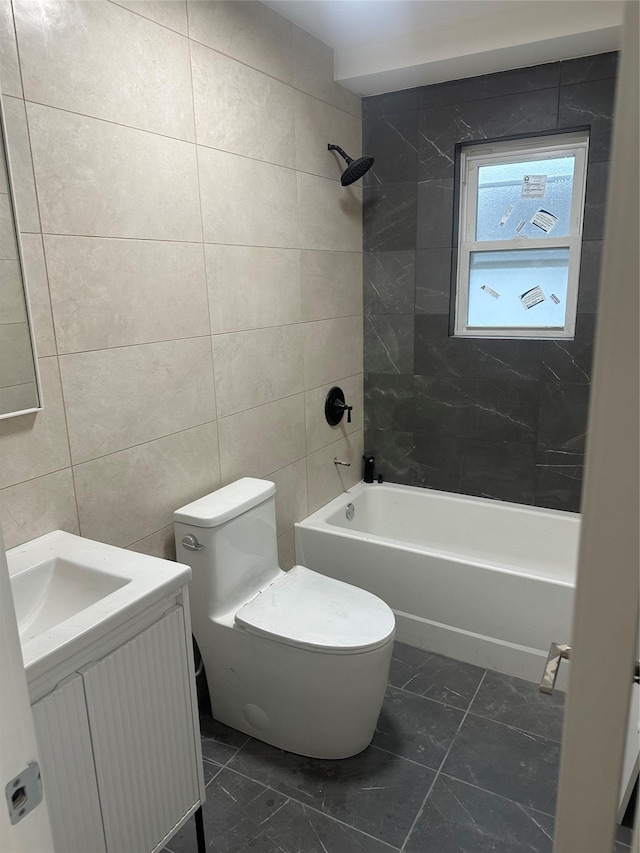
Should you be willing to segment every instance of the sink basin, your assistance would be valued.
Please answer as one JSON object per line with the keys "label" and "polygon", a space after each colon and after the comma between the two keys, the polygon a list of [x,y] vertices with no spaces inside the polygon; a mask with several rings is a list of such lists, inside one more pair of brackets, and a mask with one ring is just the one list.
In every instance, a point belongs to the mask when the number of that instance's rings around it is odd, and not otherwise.
{"label": "sink basin", "polygon": [[102,599],[130,581],[126,578],[93,569],[63,558],[57,557],[26,569],[13,577],[11,583],[20,637],[23,644]]}
{"label": "sink basin", "polygon": [[35,678],[146,609],[152,604],[180,588],[190,580],[191,571],[188,566],[111,546],[57,530],[8,551],[7,560],[25,667],[28,679]]}

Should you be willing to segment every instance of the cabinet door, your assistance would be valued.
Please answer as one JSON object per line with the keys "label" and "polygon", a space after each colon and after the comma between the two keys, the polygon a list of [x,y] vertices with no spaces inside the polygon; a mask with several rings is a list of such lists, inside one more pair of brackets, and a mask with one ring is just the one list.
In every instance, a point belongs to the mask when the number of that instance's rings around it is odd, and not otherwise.
{"label": "cabinet door", "polygon": [[40,758],[44,789],[49,812],[55,850],[67,853],[102,853],[106,850],[104,838],[82,678],[76,674],[32,706],[32,710]]}
{"label": "cabinet door", "polygon": [[159,621],[101,661],[82,670],[96,769],[107,849],[111,853],[151,852],[199,800],[198,774],[183,612],[181,607],[176,607]]}

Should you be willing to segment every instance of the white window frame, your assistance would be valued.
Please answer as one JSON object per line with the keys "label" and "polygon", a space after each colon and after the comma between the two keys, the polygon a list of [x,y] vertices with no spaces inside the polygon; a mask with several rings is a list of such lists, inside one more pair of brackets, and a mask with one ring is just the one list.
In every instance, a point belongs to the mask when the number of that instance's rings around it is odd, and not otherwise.
{"label": "white window frame", "polygon": [[[453,332],[454,336],[481,338],[535,338],[572,339],[575,333],[587,168],[589,136],[587,131],[576,131],[567,133],[464,146],[460,149],[460,165],[457,269]],[[569,263],[565,321],[564,326],[511,326],[468,326],[469,272],[471,253],[541,248],[569,248]],[[478,171],[480,166],[544,160],[571,155],[575,155],[575,163],[569,233],[566,237],[518,238],[495,241],[475,241],[478,186]]]}

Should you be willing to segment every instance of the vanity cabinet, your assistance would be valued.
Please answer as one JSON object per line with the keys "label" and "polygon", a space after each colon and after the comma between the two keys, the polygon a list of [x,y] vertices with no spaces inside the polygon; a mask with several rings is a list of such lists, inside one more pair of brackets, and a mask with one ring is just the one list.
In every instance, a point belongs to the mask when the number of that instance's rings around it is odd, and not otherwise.
{"label": "vanity cabinet", "polygon": [[76,674],[63,682],[54,691],[32,706],[32,711],[51,827],[56,851],[68,851],[72,853],[105,853],[106,849],[101,814],[82,677]]}
{"label": "vanity cabinet", "polygon": [[156,621],[99,658],[79,667],[32,707],[56,853],[142,853],[161,850],[166,842],[205,801],[188,611],[176,603]]}

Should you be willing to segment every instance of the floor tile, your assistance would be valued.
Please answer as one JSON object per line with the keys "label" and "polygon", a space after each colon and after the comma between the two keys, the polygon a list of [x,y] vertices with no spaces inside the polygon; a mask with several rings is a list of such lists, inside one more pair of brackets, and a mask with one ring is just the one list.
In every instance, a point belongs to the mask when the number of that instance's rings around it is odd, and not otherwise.
{"label": "floor tile", "polygon": [[[202,744],[207,801],[203,807],[207,845],[214,853],[398,853],[410,831],[405,853],[550,853],[564,698],[558,691],[551,697],[541,695],[533,684],[396,642],[385,700],[372,745],[360,755],[342,761],[324,761],[306,758],[278,750],[213,720],[209,710],[201,708]],[[193,818],[167,845],[164,853],[196,853],[196,842]],[[630,853],[630,829],[619,828],[613,853]],[[421,808],[448,747],[450,751],[422,812]]]}
{"label": "floor tile", "polygon": [[[225,769],[207,790],[207,800],[203,809],[207,849],[219,853],[239,853],[244,850],[259,853],[323,853],[330,851],[345,853],[392,853],[393,848],[302,805],[232,771]],[[195,853],[196,843],[193,820],[167,844],[167,849],[173,853]]]}
{"label": "floor tile", "polygon": [[213,739],[202,737],[201,743],[203,758],[217,763],[224,766],[237,752],[239,747],[235,748],[223,743],[221,743]]}
{"label": "floor tile", "polygon": [[432,770],[373,747],[351,758],[338,761],[311,759],[285,752],[252,739],[230,762],[229,767],[255,779],[286,796],[292,797],[391,845],[400,846],[409,830],[436,774]]}
{"label": "floor tile", "polygon": [[[252,850],[264,852],[276,849],[270,842],[271,820],[287,802],[287,798],[267,789],[264,786],[224,770],[207,789],[207,799],[203,807],[204,826],[207,849],[222,853],[244,849],[250,842]],[[194,853],[196,846],[194,823],[192,819],[166,846],[174,853]]]}
{"label": "floor tile", "polygon": [[522,679],[490,671],[486,676],[470,708],[471,713],[509,725],[519,729],[546,737],[557,741],[561,741],[564,694],[560,691],[555,691],[551,696],[540,693],[538,685]]}
{"label": "floor tile", "polygon": [[510,799],[524,806],[533,808],[549,814],[554,814],[560,747],[559,743],[488,720],[473,715],[469,712],[456,738],[442,769],[444,773]]}
{"label": "floor tile", "polygon": [[541,814],[525,808],[509,800],[481,790],[473,786],[440,775],[414,828],[405,849],[407,853],[423,853],[430,850],[439,853],[471,853],[489,851],[493,853],[551,853],[553,844],[552,837],[553,819],[547,815]]}
{"label": "floor tile", "polygon": [[203,768],[204,782],[206,788],[213,779],[219,773],[223,766],[205,759],[203,762]]}
{"label": "floor tile", "polygon": [[389,682],[393,686],[466,710],[474,695],[485,671],[482,668],[396,642],[394,646]]}
{"label": "floor tile", "polygon": [[391,846],[322,814],[290,799],[282,811],[282,827],[277,836],[280,846],[274,847],[274,851],[291,851],[291,853],[329,853],[333,851],[341,853],[393,853],[397,848]]}
{"label": "floor tile", "polygon": [[373,741],[373,745],[392,753],[414,761],[437,770],[445,756],[462,721],[464,715],[463,711],[393,687],[388,687]]}
{"label": "floor tile", "polygon": [[225,725],[212,718],[210,712],[200,715],[201,740],[203,757],[222,765],[226,764],[249,739],[249,736]]}

